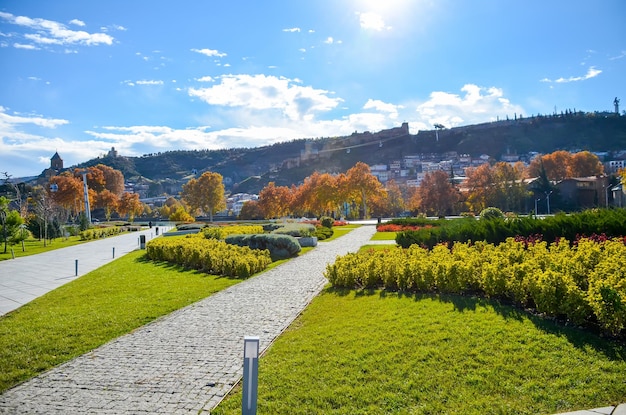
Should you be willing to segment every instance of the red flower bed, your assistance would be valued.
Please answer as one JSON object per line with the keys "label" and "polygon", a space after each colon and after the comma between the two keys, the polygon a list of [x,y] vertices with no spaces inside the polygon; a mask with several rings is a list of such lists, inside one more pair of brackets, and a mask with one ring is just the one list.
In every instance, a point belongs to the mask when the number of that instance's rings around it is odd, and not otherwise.
{"label": "red flower bed", "polygon": [[381,224],[377,226],[377,232],[398,232],[410,230],[417,230],[429,228],[433,226],[429,225],[424,226],[410,225],[387,224]]}

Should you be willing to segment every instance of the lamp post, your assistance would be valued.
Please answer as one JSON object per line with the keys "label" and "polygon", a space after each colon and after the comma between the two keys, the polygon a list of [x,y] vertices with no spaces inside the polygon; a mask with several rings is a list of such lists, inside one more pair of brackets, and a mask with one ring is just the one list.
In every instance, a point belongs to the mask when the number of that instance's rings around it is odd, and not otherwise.
{"label": "lamp post", "polygon": [[537,215],[538,213],[537,211],[538,207],[537,203],[542,199],[537,199],[536,197],[535,202],[535,210],[534,208],[535,215],[535,219],[537,219]]}
{"label": "lamp post", "polygon": [[83,182],[83,188],[84,198],[85,212],[88,223],[91,225],[91,217],[89,201],[88,193],[87,176],[86,178],[87,172],[86,168],[82,170]]}
{"label": "lamp post", "polygon": [[550,194],[554,191],[548,191],[550,192],[545,192],[546,196],[547,204],[547,214],[550,215]]}

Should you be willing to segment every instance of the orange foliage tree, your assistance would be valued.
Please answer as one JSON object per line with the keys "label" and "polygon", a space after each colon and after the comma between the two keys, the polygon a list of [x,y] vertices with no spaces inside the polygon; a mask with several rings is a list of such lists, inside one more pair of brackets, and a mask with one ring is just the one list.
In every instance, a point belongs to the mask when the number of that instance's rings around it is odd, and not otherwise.
{"label": "orange foliage tree", "polygon": [[124,192],[119,201],[117,211],[123,216],[128,215],[129,221],[132,222],[137,214],[141,214],[143,210],[143,206],[139,199],[139,195],[135,193]]}
{"label": "orange foliage tree", "polygon": [[466,196],[469,209],[475,212],[479,212],[487,207],[492,205],[495,199],[496,191],[495,187],[493,186],[494,180],[493,173],[489,164],[487,163],[475,168],[468,168],[466,171],[466,176],[467,178],[465,186],[467,194]]}
{"label": "orange foliage tree", "polygon": [[109,221],[111,217],[112,212],[117,210],[118,204],[120,199],[116,194],[112,192],[107,189],[105,189],[96,196],[96,200],[95,207],[104,209],[105,213],[106,220]]}
{"label": "orange foliage tree", "polygon": [[267,186],[263,188],[259,194],[258,207],[263,213],[263,217],[267,219],[274,218],[280,218],[290,213],[291,209],[291,202],[292,196],[290,188],[283,186],[275,186],[275,182],[270,182]]}
{"label": "orange foliage tree", "polygon": [[413,207],[417,207],[420,211],[429,215],[440,216],[449,215],[455,213],[456,205],[460,199],[459,193],[450,181],[449,175],[441,169],[433,172],[427,173],[414,194],[412,204]]}
{"label": "orange foliage tree", "polygon": [[65,172],[60,175],[51,177],[50,182],[51,185],[56,185],[56,191],[51,193],[52,200],[61,207],[76,216],[83,209],[83,185],[81,180],[73,176],[69,172]]}
{"label": "orange foliage tree", "polygon": [[377,178],[371,174],[370,166],[362,162],[359,162],[346,172],[346,178],[344,182],[345,186],[345,192],[344,194],[348,201],[361,205],[361,217],[368,217],[368,208],[367,203],[368,199],[377,196],[381,197],[387,192]]}
{"label": "orange foliage tree", "polygon": [[572,155],[568,168],[570,177],[584,177],[600,175],[604,173],[604,166],[596,155],[588,151],[582,151]]}

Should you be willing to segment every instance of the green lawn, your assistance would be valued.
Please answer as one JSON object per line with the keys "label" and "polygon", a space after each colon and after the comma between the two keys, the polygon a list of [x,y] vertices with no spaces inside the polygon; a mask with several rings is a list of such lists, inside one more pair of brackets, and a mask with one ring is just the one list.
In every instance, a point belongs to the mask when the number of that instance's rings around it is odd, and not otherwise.
{"label": "green lawn", "polygon": [[78,236],[73,236],[66,238],[57,238],[46,242],[46,246],[44,248],[44,240],[29,239],[24,242],[24,250],[23,252],[21,243],[13,246],[7,244],[7,252],[4,254],[4,242],[0,246],[0,261],[5,260],[12,259],[11,249],[13,249],[15,257],[27,256],[75,245],[83,243]]}
{"label": "green lawn", "polygon": [[333,229],[333,234],[331,237],[319,242],[328,242],[338,238],[348,233],[354,229],[362,225],[343,225],[341,226],[333,226],[332,231]]}
{"label": "green lawn", "polygon": [[395,241],[397,233],[398,232],[376,232],[376,234],[370,239],[375,240],[393,240]]}
{"label": "green lawn", "polygon": [[[497,303],[479,299],[448,296],[407,296],[378,292],[326,291],[316,299],[261,359],[259,381],[259,414],[547,414],[612,405],[626,401],[626,346],[573,328],[568,328]],[[238,387],[211,414],[239,414],[241,409],[241,393]]]}
{"label": "green lawn", "polygon": [[91,350],[119,336],[127,333],[159,317],[195,302],[240,281],[235,279],[213,276],[194,271],[182,270],[178,267],[163,263],[159,264],[143,260],[144,251],[135,251],[120,258],[35,300],[12,312],[0,317],[0,392],[55,366]]}

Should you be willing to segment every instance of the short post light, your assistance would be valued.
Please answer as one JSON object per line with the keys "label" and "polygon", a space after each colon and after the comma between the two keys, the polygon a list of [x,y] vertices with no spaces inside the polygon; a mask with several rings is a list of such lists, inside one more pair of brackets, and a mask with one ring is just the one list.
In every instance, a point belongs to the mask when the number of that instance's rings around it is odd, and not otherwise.
{"label": "short post light", "polygon": [[244,353],[243,376],[242,415],[257,415],[258,375],[259,351],[259,337],[253,336],[246,336],[244,339]]}

